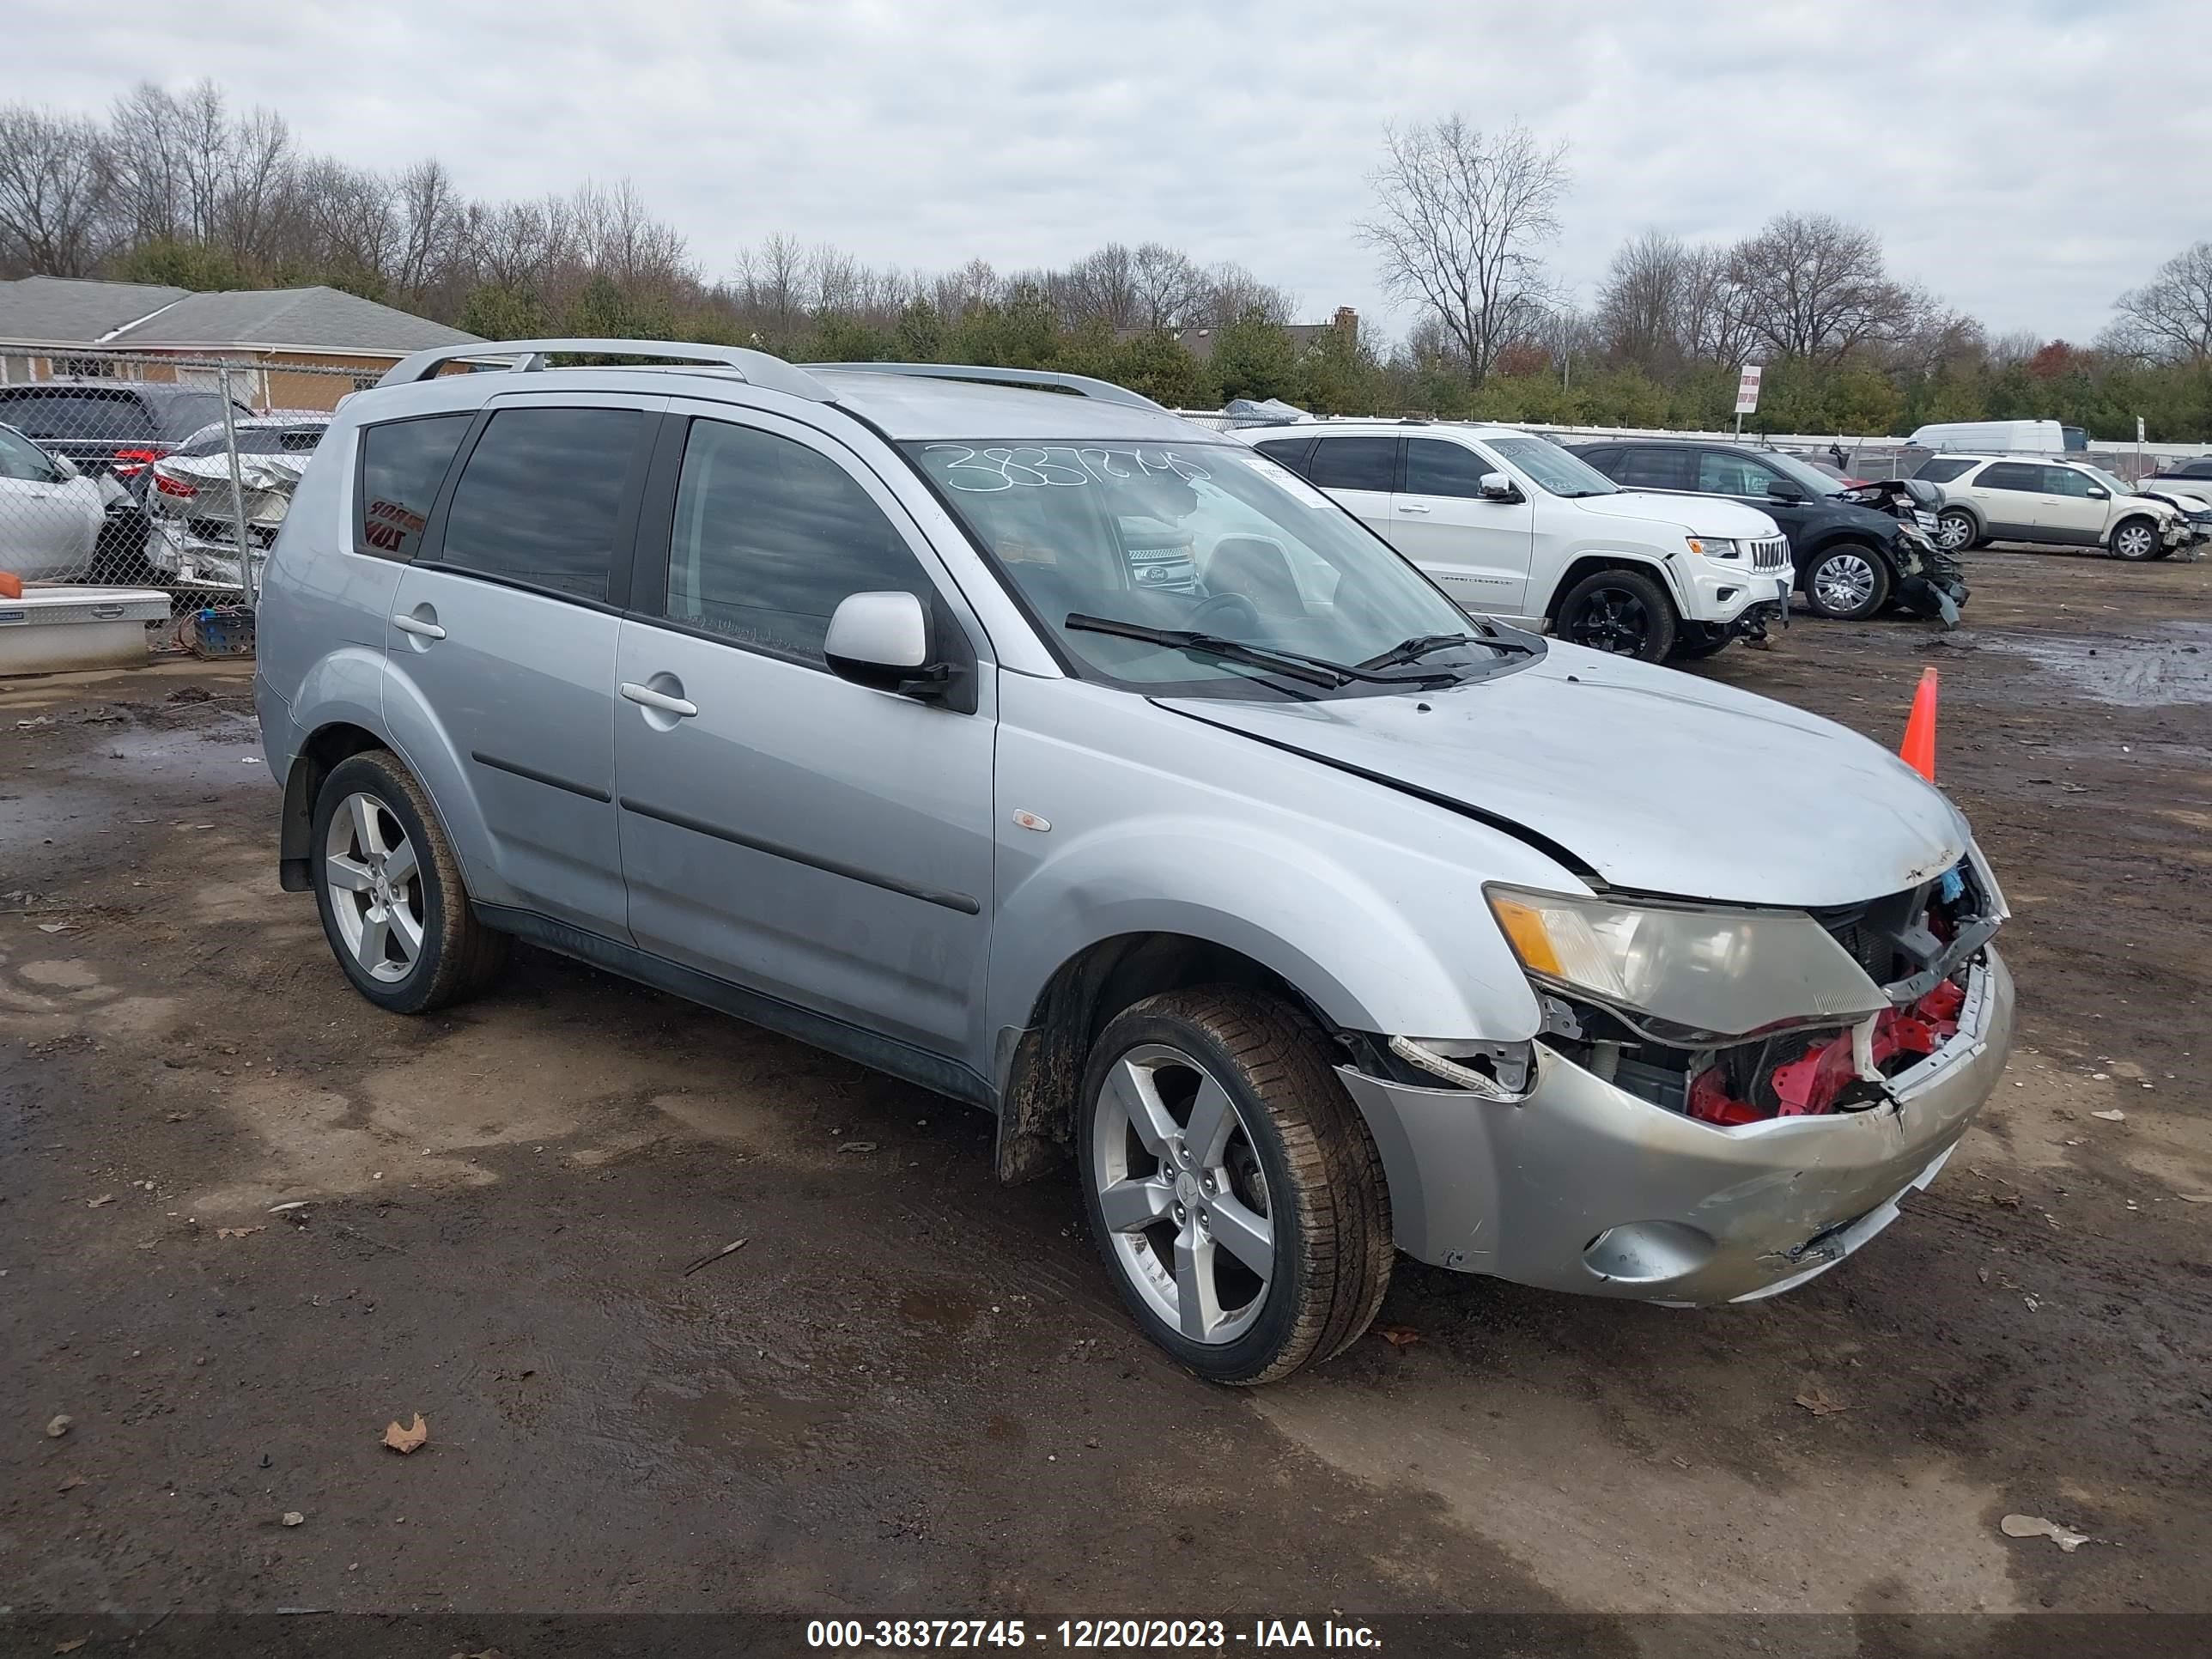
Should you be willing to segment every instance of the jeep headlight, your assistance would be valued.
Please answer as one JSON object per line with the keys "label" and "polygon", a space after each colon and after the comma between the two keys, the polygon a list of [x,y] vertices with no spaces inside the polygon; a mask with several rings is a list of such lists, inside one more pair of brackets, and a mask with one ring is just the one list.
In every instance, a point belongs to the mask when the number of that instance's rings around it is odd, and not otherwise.
{"label": "jeep headlight", "polygon": [[1533,979],[1601,1004],[1657,1041],[1680,1046],[1729,1042],[1791,1027],[1852,1024],[1888,1006],[1883,993],[1838,942],[1808,914],[1645,903],[1494,885],[1485,888],[1488,904],[1525,970]]}
{"label": "jeep headlight", "polygon": [[1686,538],[1687,547],[1692,553],[1716,559],[1735,559],[1739,557],[1743,544],[1733,539],[1692,536]]}

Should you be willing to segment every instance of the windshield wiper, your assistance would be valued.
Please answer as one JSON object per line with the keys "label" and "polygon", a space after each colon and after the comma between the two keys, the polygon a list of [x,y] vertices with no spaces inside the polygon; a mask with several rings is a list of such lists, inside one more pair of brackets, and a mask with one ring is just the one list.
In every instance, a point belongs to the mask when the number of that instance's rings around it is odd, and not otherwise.
{"label": "windshield wiper", "polygon": [[1437,651],[1461,645],[1479,644],[1503,653],[1533,654],[1536,647],[1524,641],[1493,635],[1461,634],[1427,635],[1412,637],[1377,656],[1358,665],[1362,670],[1376,670],[1413,663]]}
{"label": "windshield wiper", "polygon": [[1198,631],[1170,629],[1079,613],[1070,613],[1062,625],[1072,630],[1097,632],[1133,639],[1265,669],[1332,690],[1340,689],[1351,678],[1364,677],[1350,669]]}

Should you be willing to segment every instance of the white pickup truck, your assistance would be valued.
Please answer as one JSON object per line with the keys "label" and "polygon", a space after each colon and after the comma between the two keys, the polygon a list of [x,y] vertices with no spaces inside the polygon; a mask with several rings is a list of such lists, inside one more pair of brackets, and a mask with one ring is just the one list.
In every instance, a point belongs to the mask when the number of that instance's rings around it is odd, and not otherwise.
{"label": "white pickup truck", "polygon": [[1795,574],[1788,542],[1768,515],[1726,498],[1626,490],[1550,441],[1511,428],[1391,421],[1326,421],[1247,428],[1237,435],[1327,492],[1433,578],[1467,611],[1540,625],[1574,642],[1654,661],[1710,656],[1735,638],[1762,638],[1768,625],[1785,620]]}

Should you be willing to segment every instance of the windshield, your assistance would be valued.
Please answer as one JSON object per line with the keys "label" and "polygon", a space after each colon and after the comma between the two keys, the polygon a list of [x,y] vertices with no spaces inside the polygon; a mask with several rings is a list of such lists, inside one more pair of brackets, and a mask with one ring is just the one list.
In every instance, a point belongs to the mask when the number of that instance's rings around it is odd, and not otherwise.
{"label": "windshield", "polygon": [[1482,441],[1486,447],[1551,495],[1570,498],[1619,493],[1618,485],[1579,458],[1546,440],[1532,436],[1518,435],[1507,437],[1487,437]]}
{"label": "windshield", "polygon": [[1826,473],[1799,458],[1779,451],[1761,452],[1761,459],[1800,483],[1814,496],[1842,494],[1844,488],[1838,477]]}
{"label": "windshield", "polygon": [[[1243,445],[1003,444],[979,442],[915,441],[903,446],[990,556],[1002,577],[1045,626],[1065,659],[1097,677],[1150,690],[1164,686],[1246,695],[1262,684],[1292,696],[1314,696],[1313,683],[1249,660],[1227,660],[1212,652],[1066,625],[1070,617],[1198,635],[1307,661],[1358,665],[1415,639],[1473,634],[1475,624],[1400,556],[1307,482]],[[1481,672],[1525,655],[1477,642],[1437,650],[1401,672],[1415,685],[1420,674]]]}

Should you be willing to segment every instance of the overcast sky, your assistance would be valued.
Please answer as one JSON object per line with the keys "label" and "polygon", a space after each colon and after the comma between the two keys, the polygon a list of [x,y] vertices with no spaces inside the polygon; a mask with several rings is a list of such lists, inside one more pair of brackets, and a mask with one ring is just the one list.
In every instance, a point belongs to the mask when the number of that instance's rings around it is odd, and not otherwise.
{"label": "overcast sky", "polygon": [[1584,304],[1621,239],[1651,225],[1694,239],[1733,239],[1784,209],[1826,211],[1880,228],[1895,271],[2003,330],[2087,339],[2105,323],[2112,297],[2212,228],[2212,0],[2017,0],[2006,3],[1515,3],[959,0],[637,0],[483,4],[453,0],[281,7],[231,0],[116,8],[69,0],[9,0],[0,94],[97,112],[136,79],[216,76],[239,101],[275,107],[307,145],[367,165],[441,156],[474,194],[526,195],[628,176],[685,235],[707,276],[726,275],[739,246],[775,232],[838,244],[872,261],[942,269],[980,254],[1002,270],[1064,262],[1106,240],[1165,240],[1205,263],[1231,258],[1291,291],[1310,319],[1345,302],[1399,331],[1355,235],[1384,126],[1458,110],[1478,125],[1518,120],[1570,143],[1574,180],[1555,264]]}

